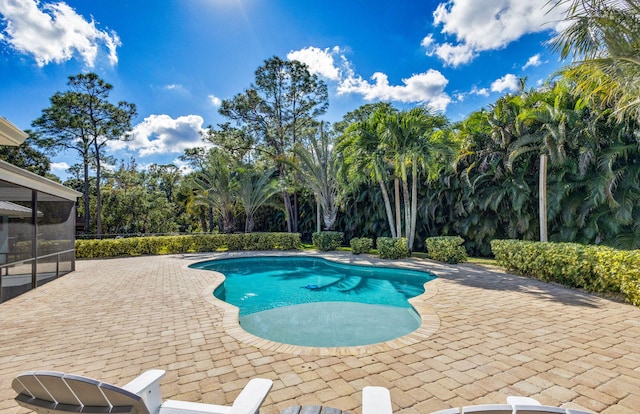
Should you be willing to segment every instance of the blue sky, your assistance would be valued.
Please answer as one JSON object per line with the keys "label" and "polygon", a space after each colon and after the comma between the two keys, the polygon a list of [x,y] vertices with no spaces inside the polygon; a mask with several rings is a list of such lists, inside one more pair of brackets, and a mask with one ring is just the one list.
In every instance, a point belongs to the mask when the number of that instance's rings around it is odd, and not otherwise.
{"label": "blue sky", "polygon": [[[138,116],[134,119],[131,142],[113,144],[110,152],[119,159],[134,160],[143,167],[152,163],[176,163],[185,148],[200,145],[199,130],[225,121],[218,113],[220,102],[250,87],[256,69],[272,56],[303,61],[328,84],[330,108],[324,119],[333,122],[362,104],[387,100],[400,109],[424,104],[456,121],[496,100],[500,96],[518,89],[518,78],[526,77],[528,87],[535,87],[549,78],[562,64],[543,44],[561,29],[561,11],[548,9],[546,0],[460,0],[438,1],[327,0],[320,2],[293,0],[70,0],[65,2],[25,0],[0,0],[0,114],[22,129],[29,129],[32,121],[38,117],[56,91],[66,91],[68,76],[92,70],[114,86],[111,96],[113,103],[122,100],[137,104]],[[78,161],[74,153],[64,153],[54,157],[54,175],[65,176],[64,169]]]}

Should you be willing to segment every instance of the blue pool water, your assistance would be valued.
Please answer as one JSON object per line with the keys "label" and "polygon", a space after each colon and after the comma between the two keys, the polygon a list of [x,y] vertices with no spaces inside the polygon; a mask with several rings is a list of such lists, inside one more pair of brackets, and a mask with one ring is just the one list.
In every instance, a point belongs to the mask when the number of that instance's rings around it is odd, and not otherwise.
{"label": "blue pool water", "polygon": [[226,281],[212,293],[218,298],[240,308],[240,324],[246,331],[261,337],[283,343],[307,346],[350,346],[371,344],[384,341],[408,334],[420,326],[421,319],[407,300],[424,293],[424,284],[436,277],[428,273],[410,270],[380,267],[348,265],[312,257],[252,257],[215,260],[199,263],[191,267],[217,271],[226,275]]}

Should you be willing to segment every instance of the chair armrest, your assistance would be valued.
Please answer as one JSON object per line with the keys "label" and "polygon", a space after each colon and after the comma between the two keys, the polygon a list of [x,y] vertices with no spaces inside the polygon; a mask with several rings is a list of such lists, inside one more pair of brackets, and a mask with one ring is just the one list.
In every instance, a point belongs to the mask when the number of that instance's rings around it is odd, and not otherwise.
{"label": "chair armrest", "polygon": [[362,414],[392,414],[392,407],[389,389],[384,387],[370,386],[363,387],[362,396]]}
{"label": "chair armrest", "polygon": [[529,397],[517,396],[508,396],[507,399],[507,404],[514,405],[541,405],[541,403],[534,399]]}
{"label": "chair armrest", "polygon": [[252,378],[247,384],[233,402],[230,413],[235,414],[252,414],[257,413],[261,405],[265,399],[273,384],[273,381],[269,379],[259,378]]}
{"label": "chair armrest", "polygon": [[122,388],[135,394],[142,398],[150,413],[152,414],[156,413],[162,403],[162,401],[159,381],[165,374],[165,370],[148,370],[124,386]]}
{"label": "chair armrest", "polygon": [[158,412],[158,414],[229,414],[231,407],[218,405],[172,400],[168,400],[163,403]]}

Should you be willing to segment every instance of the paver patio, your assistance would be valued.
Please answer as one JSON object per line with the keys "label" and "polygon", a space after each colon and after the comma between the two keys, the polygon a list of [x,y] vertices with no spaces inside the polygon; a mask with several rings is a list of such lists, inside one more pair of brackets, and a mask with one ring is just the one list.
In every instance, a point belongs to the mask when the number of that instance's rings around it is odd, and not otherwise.
{"label": "paver patio", "polygon": [[[287,406],[301,404],[321,404],[361,413],[361,389],[367,385],[381,385],[390,388],[395,413],[425,413],[452,406],[504,402],[507,395],[528,395],[547,405],[581,408],[600,413],[640,413],[640,308],[557,286],[472,265],[445,266],[416,258],[405,263],[435,272],[439,278],[427,284],[427,293],[418,304],[430,314],[434,332],[418,341],[400,339],[386,345],[328,352],[292,348],[272,349],[267,344],[243,339],[242,334],[234,333],[223,308],[211,302],[209,289],[218,276],[212,272],[187,268],[189,264],[214,255],[176,255],[77,261],[77,271],[0,305],[0,413],[26,412],[14,403],[10,380],[21,371],[36,369],[56,370],[79,374],[122,385],[149,368],[159,368],[168,371],[160,386],[164,398],[229,405],[250,377],[273,378],[274,385],[261,410],[265,414],[275,414]],[[339,260],[357,260],[350,254],[332,253]],[[357,257],[359,261],[380,262],[372,258]]]}

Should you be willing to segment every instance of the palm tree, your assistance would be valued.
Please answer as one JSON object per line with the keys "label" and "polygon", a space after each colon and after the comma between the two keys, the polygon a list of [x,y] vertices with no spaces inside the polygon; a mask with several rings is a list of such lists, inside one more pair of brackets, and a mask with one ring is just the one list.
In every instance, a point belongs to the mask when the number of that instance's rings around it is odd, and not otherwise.
{"label": "palm tree", "polygon": [[640,60],[639,56],[640,46],[640,3],[636,0],[562,0],[555,7],[567,7],[567,19],[571,24],[550,42],[553,49],[559,51],[563,59],[572,56],[573,62],[564,73],[576,79],[576,91],[590,100],[594,107],[602,105],[612,105],[619,120],[629,116],[637,120],[640,116]]}
{"label": "palm tree", "polygon": [[193,178],[193,188],[196,190],[195,203],[212,208],[219,213],[222,221],[222,230],[226,233],[232,233],[235,229],[235,222],[236,196],[233,189],[232,176],[232,168],[227,157],[221,152],[211,151],[208,164],[205,169],[195,174]]}
{"label": "palm tree", "polygon": [[[562,98],[567,95],[567,91],[561,83],[551,94],[555,97],[553,105],[541,100],[531,107],[523,107],[518,119],[524,124],[532,122],[536,125],[514,142],[506,165],[511,168],[515,160],[523,154],[532,151],[539,154],[539,181],[538,185],[539,205],[540,241],[548,242],[547,220],[547,157],[553,165],[561,165],[565,163],[567,156],[567,147],[573,136],[574,131],[581,116],[579,108],[567,108]],[[542,93],[537,95],[542,98]]]}
{"label": "palm tree", "polygon": [[[361,184],[372,181],[378,184],[383,201],[390,232],[392,237],[399,237],[400,221],[399,213],[394,217],[386,181],[390,178],[388,154],[381,141],[380,120],[381,114],[390,113],[394,111],[389,104],[379,104],[377,105],[366,105],[345,116],[344,126],[338,128],[344,129],[336,144],[336,153],[339,158],[340,167],[338,171],[340,180],[348,188],[355,190]],[[396,190],[396,199],[399,203],[399,198]]]}
{"label": "palm tree", "polygon": [[235,194],[242,205],[246,216],[245,227],[245,233],[251,233],[255,225],[254,219],[254,215],[257,210],[268,202],[270,198],[282,189],[277,179],[273,177],[276,168],[271,168],[266,170],[261,173],[258,173],[246,167],[237,168],[233,173],[233,194]]}
{"label": "palm tree", "polygon": [[[324,131],[324,126],[321,122],[318,131],[313,131],[309,134],[307,146],[300,142],[293,148],[300,164],[298,168],[303,180],[315,195],[318,208],[318,216],[322,208],[322,219],[325,230],[332,230],[336,221],[338,210],[339,187],[338,182],[338,166],[335,154],[334,145],[330,135]],[[320,219],[317,225],[320,232]],[[316,132],[319,133],[320,138],[316,138]]]}
{"label": "palm tree", "polygon": [[[437,130],[447,125],[446,117],[433,115],[426,108],[418,107],[411,110],[397,113],[387,114],[383,121],[383,140],[395,161],[396,175],[400,177],[403,193],[405,233],[408,246],[411,250],[414,242],[417,217],[418,179],[421,165],[426,168],[428,181],[436,179],[446,165],[453,157],[454,151],[445,134],[436,134]],[[411,190],[409,186],[409,176],[407,167],[411,167]]]}

